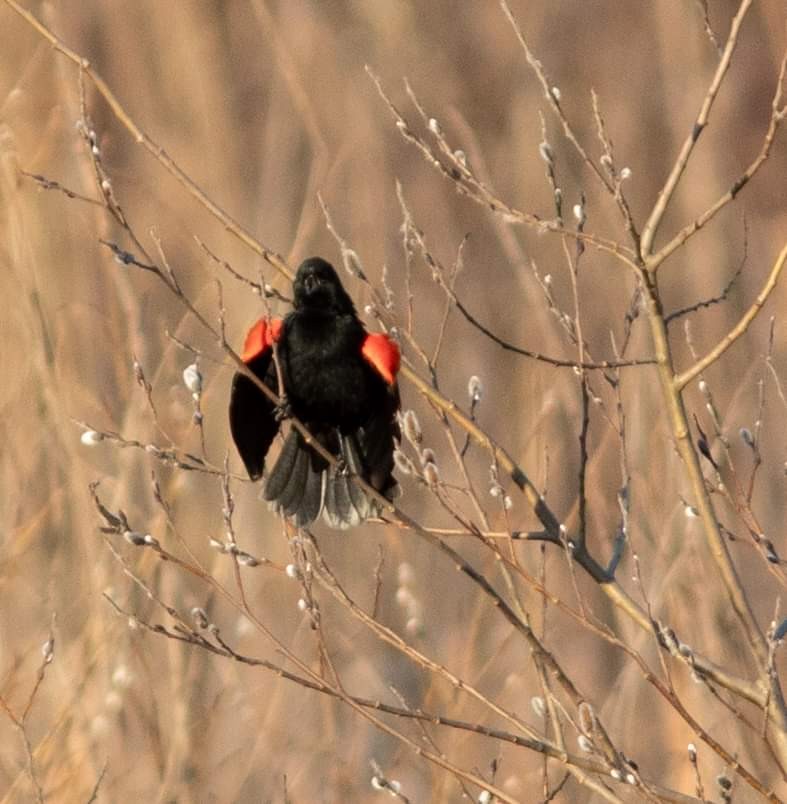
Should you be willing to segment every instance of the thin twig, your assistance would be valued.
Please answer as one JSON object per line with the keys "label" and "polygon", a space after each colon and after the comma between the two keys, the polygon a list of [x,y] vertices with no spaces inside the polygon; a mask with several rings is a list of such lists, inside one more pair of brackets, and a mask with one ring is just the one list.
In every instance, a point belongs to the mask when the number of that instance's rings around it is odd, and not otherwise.
{"label": "thin twig", "polygon": [[721,340],[712,350],[687,370],[675,377],[674,382],[676,390],[680,391],[692,380],[720,358],[747,330],[766,302],[776,286],[787,259],[787,243],[778,256],[762,289],[753,303],[740,320]]}
{"label": "thin twig", "polygon": [[[724,78],[730,66],[733,53],[736,47],[741,26],[746,15],[754,0],[742,0],[731,24],[726,44],[718,65],[690,133],[683,144],[672,169],[643,228],[640,245],[640,253],[647,262],[652,256],[652,247],[657,231],[700,136],[708,123],[710,113]],[[652,268],[658,266],[657,261]]]}

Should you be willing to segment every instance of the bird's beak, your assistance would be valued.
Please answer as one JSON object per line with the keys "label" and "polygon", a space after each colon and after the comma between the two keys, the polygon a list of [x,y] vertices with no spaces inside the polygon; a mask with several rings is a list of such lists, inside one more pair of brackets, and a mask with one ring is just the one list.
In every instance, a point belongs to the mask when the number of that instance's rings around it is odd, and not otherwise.
{"label": "bird's beak", "polygon": [[308,274],[304,279],[304,287],[307,292],[310,293],[318,286],[319,280],[316,275],[312,274]]}

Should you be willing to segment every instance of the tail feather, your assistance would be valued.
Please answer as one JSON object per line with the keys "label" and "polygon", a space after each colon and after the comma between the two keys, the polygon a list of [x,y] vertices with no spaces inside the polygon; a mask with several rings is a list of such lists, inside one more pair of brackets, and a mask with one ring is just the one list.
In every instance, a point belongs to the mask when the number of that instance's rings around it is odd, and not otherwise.
{"label": "tail feather", "polygon": [[328,483],[334,482],[336,493],[337,510],[336,512],[341,524],[341,528],[357,525],[360,520],[358,513],[353,504],[352,497],[350,490],[352,483],[347,473],[342,471],[338,471],[333,466],[329,471]]}
{"label": "tail feather", "polygon": [[327,471],[324,517],[326,521],[333,529],[344,529],[359,524],[361,520],[358,512],[353,503],[350,488],[354,484],[345,472],[337,471],[336,467],[332,466]]}
{"label": "tail feather", "polygon": [[[352,473],[368,480],[368,472],[366,467],[370,463],[362,458],[360,445],[356,435],[342,436],[342,454],[349,469]],[[371,499],[359,485],[347,478],[349,489],[352,502],[362,521],[379,514],[379,507],[375,500]]]}
{"label": "tail feather", "polygon": [[275,510],[293,519],[297,527],[305,527],[322,515],[327,524],[334,529],[347,529],[380,514],[381,506],[356,483],[355,476],[363,478],[391,500],[396,486],[387,465],[384,449],[385,440],[376,433],[369,434],[361,430],[350,435],[340,434],[335,429],[318,435],[319,441],[327,450],[343,459],[344,467],[338,468],[325,462],[305,441],[297,429],[291,427],[275,464],[266,480],[263,496]]}
{"label": "tail feather", "polygon": [[286,485],[277,500],[277,506],[285,515],[290,516],[299,511],[302,503],[309,470],[309,456],[304,449],[299,448],[296,453],[295,460]]}
{"label": "tail feather", "polygon": [[265,500],[272,502],[278,501],[287,486],[298,456],[300,447],[299,440],[299,434],[296,430],[292,429],[285,440],[284,444],[274,467],[266,481],[263,494]]}
{"label": "tail feather", "polygon": [[325,470],[313,459],[319,456],[313,455],[309,461],[307,476],[300,507],[296,513],[295,524],[299,527],[305,527],[316,519],[320,514],[323,504],[325,484]]}
{"label": "tail feather", "polygon": [[332,528],[345,528],[354,526],[379,513],[379,507],[355,481],[353,475],[366,478],[367,472],[356,435],[340,435],[339,452],[345,464],[344,468],[331,467],[328,471],[324,518]]}
{"label": "tail feather", "polygon": [[327,464],[308,446],[299,432],[293,427],[287,436],[279,456],[265,484],[263,496],[275,510],[295,519],[295,524],[300,527],[308,525],[319,516],[323,506],[325,483],[324,477]]}
{"label": "tail feather", "polygon": [[337,510],[337,504],[336,485],[333,481],[327,472],[324,501],[323,516],[327,524],[332,528],[337,529],[341,529],[341,520],[338,515]]}

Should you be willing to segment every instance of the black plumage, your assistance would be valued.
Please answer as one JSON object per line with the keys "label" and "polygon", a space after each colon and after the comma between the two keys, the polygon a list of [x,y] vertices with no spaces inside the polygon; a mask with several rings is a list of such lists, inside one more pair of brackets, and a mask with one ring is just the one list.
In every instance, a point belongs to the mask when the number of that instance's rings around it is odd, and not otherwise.
{"label": "black plumage", "polygon": [[356,474],[391,500],[398,486],[393,476],[393,452],[400,435],[395,414],[400,406],[396,376],[399,358],[398,347],[383,335],[368,335],[356,313],[355,308],[332,266],[321,258],[309,258],[299,267],[293,286],[294,296],[293,309],[282,322],[258,322],[254,346],[244,358],[250,370],[281,397],[272,346],[274,340],[283,383],[284,407],[279,410],[249,378],[238,372],[234,377],[230,405],[230,422],[233,438],[251,479],[261,478],[269,449],[279,429],[281,414],[295,416],[327,451],[338,459],[338,466],[332,466],[307,444],[296,427],[290,427],[277,461],[266,478],[262,496],[299,526],[307,526],[322,513],[329,526],[347,528],[379,513],[379,506],[351,478]]}

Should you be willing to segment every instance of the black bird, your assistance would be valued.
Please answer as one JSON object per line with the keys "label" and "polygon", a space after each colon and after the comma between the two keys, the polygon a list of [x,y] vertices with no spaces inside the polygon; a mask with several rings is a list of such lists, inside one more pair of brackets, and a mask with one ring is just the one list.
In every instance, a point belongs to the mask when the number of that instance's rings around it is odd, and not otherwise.
{"label": "black bird", "polygon": [[[233,440],[252,480],[262,477],[267,454],[282,420],[295,416],[339,463],[331,465],[307,444],[300,432],[291,425],[276,463],[264,481],[263,497],[276,509],[292,519],[299,528],[313,522],[321,513],[332,528],[347,528],[379,514],[381,508],[350,477],[356,474],[390,500],[399,489],[393,475],[393,453],[400,436],[396,415],[400,404],[397,378],[401,358],[397,344],[382,333],[367,333],[333,267],[321,258],[309,258],[300,265],[294,281],[294,309],[283,319],[260,319],[248,332],[242,357],[250,370],[282,399],[282,404],[276,407],[249,378],[237,372],[233,380],[229,412]],[[283,386],[280,390],[273,353],[275,345]]]}

